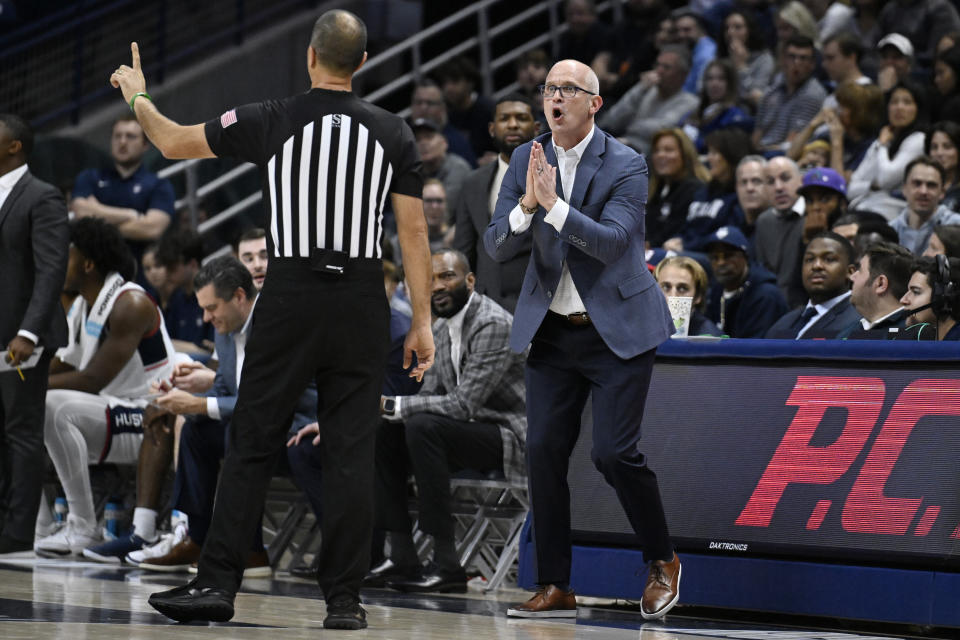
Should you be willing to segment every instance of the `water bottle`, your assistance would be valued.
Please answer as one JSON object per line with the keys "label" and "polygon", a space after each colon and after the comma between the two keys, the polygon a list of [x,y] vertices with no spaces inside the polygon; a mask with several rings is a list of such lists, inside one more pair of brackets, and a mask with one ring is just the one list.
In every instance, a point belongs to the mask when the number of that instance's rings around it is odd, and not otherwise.
{"label": "water bottle", "polygon": [[66,498],[62,497],[56,497],[54,504],[54,516],[55,522],[59,524],[65,522],[68,510]]}
{"label": "water bottle", "polygon": [[104,522],[105,536],[112,540],[118,538],[119,519],[121,515],[121,506],[114,502],[108,502],[105,507],[104,514]]}

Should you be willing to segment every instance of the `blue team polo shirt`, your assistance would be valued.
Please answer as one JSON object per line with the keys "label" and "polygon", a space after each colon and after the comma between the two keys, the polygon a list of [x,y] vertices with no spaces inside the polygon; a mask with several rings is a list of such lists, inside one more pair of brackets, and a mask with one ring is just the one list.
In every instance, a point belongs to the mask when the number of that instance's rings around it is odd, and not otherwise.
{"label": "blue team polo shirt", "polygon": [[[88,197],[92,195],[104,205],[134,209],[144,215],[148,209],[158,209],[168,214],[171,218],[171,226],[175,221],[175,196],[173,186],[168,180],[159,178],[155,173],[149,171],[141,164],[139,168],[127,178],[123,178],[114,167],[85,170],[78,175],[73,186],[72,197]],[[141,241],[126,240],[137,260],[138,269],[143,250],[149,243]]]}

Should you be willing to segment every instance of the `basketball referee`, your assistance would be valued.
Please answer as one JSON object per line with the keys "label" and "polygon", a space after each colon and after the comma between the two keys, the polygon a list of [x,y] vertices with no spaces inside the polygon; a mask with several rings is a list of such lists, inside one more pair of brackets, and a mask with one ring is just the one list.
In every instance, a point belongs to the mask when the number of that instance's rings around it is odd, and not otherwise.
{"label": "basketball referee", "polygon": [[250,544],[276,458],[284,448],[286,431],[295,402],[312,378],[318,386],[324,509],[319,581],[327,605],[326,628],[359,629],[368,625],[359,598],[359,585],[370,564],[375,429],[389,337],[389,311],[383,288],[380,245],[383,209],[390,193],[415,314],[405,347],[406,366],[416,352],[417,364],[411,375],[419,379],[434,361],[429,302],[431,277],[426,226],[422,210],[420,162],[411,130],[400,118],[361,100],[352,93],[352,76],[366,60],[366,27],[356,15],[337,9],[323,14],[315,23],[306,59],[312,88],[303,95],[239,107],[201,125],[181,126],[162,115],[147,95],[136,42],[131,44],[132,66],[121,65],[111,76],[111,85],[120,88],[151,141],[168,158],[235,157],[255,163],[261,168],[263,193],[270,212],[268,240],[270,267],[254,316],[212,520],[195,579],[186,585],[150,596],[149,604],[172,619],[226,621],[234,615],[233,601],[241,582],[245,552]]}

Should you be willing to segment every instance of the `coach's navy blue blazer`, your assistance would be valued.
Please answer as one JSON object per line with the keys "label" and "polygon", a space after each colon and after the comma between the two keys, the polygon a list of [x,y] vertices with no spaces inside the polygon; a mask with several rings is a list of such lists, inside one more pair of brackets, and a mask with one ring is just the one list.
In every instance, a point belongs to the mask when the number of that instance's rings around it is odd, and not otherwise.
{"label": "coach's navy blue blazer", "polygon": [[[597,127],[578,165],[572,193],[567,202],[571,208],[560,233],[543,220],[547,211],[539,207],[528,230],[515,236],[510,230],[509,214],[525,190],[527,169],[532,143],[526,143],[514,151],[500,190],[494,215],[484,235],[485,248],[494,259],[502,262],[514,256],[523,246],[521,238],[527,233],[533,233],[533,248],[518,301],[511,336],[511,348],[519,353],[531,342],[548,310],[566,261],[577,290],[599,334],[610,349],[621,358],[630,358],[655,348],[672,334],[673,326],[664,296],[646,267],[644,242],[648,171],[644,158]],[[535,139],[543,145],[546,159],[556,168],[558,161],[548,132]],[[557,176],[557,195],[564,197],[558,169]]]}

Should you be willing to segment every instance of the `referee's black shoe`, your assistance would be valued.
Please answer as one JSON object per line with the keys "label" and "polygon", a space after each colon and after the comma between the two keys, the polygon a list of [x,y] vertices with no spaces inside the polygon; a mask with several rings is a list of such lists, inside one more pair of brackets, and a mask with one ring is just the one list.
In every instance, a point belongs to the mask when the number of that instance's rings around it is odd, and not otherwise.
{"label": "referee's black shoe", "polygon": [[366,612],[360,605],[359,601],[347,596],[342,596],[327,604],[327,615],[323,623],[325,629],[356,630],[367,628]]}
{"label": "referee's black shoe", "polygon": [[170,590],[153,594],[148,598],[148,603],[162,614],[178,622],[204,621],[223,622],[229,621],[234,616],[234,595],[223,589],[212,587],[201,587],[197,585],[197,577],[188,583]]}

